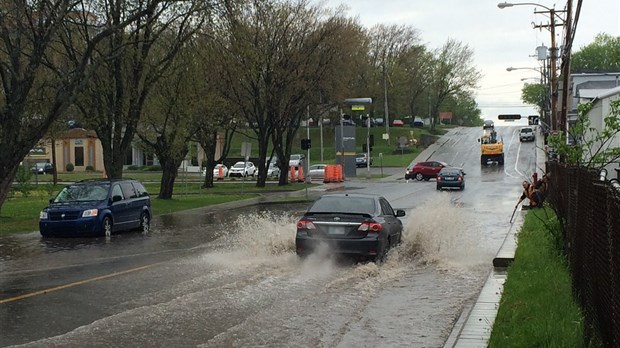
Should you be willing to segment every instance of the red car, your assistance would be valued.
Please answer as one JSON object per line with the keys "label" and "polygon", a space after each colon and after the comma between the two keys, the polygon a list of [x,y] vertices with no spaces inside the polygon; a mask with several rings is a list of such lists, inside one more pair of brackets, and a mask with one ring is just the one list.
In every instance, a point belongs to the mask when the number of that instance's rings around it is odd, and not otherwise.
{"label": "red car", "polygon": [[394,120],[392,124],[393,124],[394,127],[404,127],[404,122],[401,120],[398,119]]}
{"label": "red car", "polygon": [[412,166],[407,167],[405,174],[405,179],[408,180],[414,178],[419,181],[424,180],[428,181],[431,178],[436,178],[440,170],[445,167],[450,166],[447,163],[439,161],[429,161],[425,162],[419,162]]}

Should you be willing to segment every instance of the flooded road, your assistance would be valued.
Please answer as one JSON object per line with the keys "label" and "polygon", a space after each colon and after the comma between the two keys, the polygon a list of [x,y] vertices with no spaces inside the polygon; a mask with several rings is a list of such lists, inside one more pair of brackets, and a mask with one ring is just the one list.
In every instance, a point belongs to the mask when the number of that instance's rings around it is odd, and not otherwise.
{"label": "flooded road", "polygon": [[[397,208],[406,208],[404,242],[390,252],[385,264],[359,263],[335,258],[322,250],[301,261],[294,253],[295,223],[306,206],[294,204],[237,209],[208,214],[199,210],[155,218],[151,234],[131,233],[116,235],[109,239],[42,239],[35,233],[0,238],[0,345],[32,347],[92,347],[125,346],[181,347],[441,347],[464,307],[474,300],[491,268],[491,261],[511,226],[509,219],[519,194],[519,184],[527,168],[527,149],[511,149],[504,167],[480,167],[477,146],[470,144],[478,129],[465,129],[454,132],[445,144],[428,155],[464,167],[468,174],[466,191],[436,192],[434,181],[407,182],[400,177],[379,181],[351,180],[346,182],[346,191],[381,193]],[[502,132],[510,136],[512,129],[507,126]]]}

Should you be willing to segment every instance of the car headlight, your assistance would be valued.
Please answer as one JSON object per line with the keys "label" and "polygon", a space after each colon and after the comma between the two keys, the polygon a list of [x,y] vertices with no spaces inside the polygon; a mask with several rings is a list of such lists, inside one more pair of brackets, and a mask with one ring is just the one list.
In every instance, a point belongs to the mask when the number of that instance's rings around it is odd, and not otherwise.
{"label": "car headlight", "polygon": [[88,209],[90,210],[86,210],[82,213],[82,217],[94,217],[98,215],[98,209]]}
{"label": "car headlight", "polygon": [[41,220],[48,219],[48,213],[45,211],[41,211],[40,214],[40,218]]}

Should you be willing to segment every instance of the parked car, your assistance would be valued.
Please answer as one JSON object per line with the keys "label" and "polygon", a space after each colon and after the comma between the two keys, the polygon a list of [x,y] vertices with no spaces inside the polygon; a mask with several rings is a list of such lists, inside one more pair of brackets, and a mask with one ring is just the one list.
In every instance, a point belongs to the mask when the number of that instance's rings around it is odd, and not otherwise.
{"label": "parked car", "polygon": [[392,124],[395,127],[404,127],[404,122],[402,120],[398,119],[397,119],[393,121]]}
{"label": "parked car", "polygon": [[431,178],[436,178],[440,170],[445,167],[449,166],[447,163],[439,161],[428,161],[426,162],[419,162],[407,168],[405,174],[405,179],[408,180],[414,178],[419,181],[424,180],[428,181]]}
{"label": "parked car", "polygon": [[321,245],[327,245],[331,252],[382,262],[390,248],[400,243],[402,239],[403,225],[399,217],[405,216],[405,210],[394,210],[387,200],[380,196],[368,194],[339,193],[324,195],[314,202],[298,222],[296,236],[296,254],[302,257],[312,253],[314,249]]}
{"label": "parked car", "polygon": [[[213,170],[213,178],[220,180],[223,180],[227,175],[228,177],[228,168],[226,165],[222,164],[216,164],[216,165]],[[203,175],[206,175],[206,170],[207,169],[203,170]],[[221,176],[220,173],[220,167],[221,169]]]}
{"label": "parked car", "polygon": [[424,122],[422,118],[418,116],[415,116],[411,125],[413,127],[424,127]]}
{"label": "parked car", "polygon": [[267,177],[279,177],[281,172],[280,168],[273,162],[270,162],[270,163],[267,169]]}
{"label": "parked car", "polygon": [[41,163],[37,163],[31,167],[31,171],[35,174],[53,174],[54,170],[52,163],[42,162]]}
{"label": "parked car", "polygon": [[494,128],[494,121],[492,120],[484,120],[483,127],[483,129],[487,129]]}
{"label": "parked car", "polygon": [[48,206],[40,212],[39,229],[42,236],[69,236],[100,235],[109,236],[114,233],[125,230],[139,229],[146,233],[150,231],[150,222],[152,217],[150,196],[144,186],[136,180],[122,179],[115,180],[104,179],[85,180],[65,186],[50,202]]}
{"label": "parked car", "polygon": [[289,160],[289,167],[296,167],[302,164],[302,162],[305,157],[305,155],[301,154],[291,154]]}
{"label": "parked car", "polygon": [[[368,158],[367,153],[357,153],[356,156],[356,167],[366,167],[368,162]],[[372,157],[370,159],[370,163],[369,163],[372,167],[373,162]]]}
{"label": "parked car", "polygon": [[323,179],[324,177],[325,170],[326,164],[315,164],[310,166],[309,165],[307,176],[311,177],[313,179]]}
{"label": "parked car", "polygon": [[229,169],[228,174],[229,177],[241,177],[254,176],[257,169],[253,163],[249,161],[248,162],[241,161],[237,162]]}
{"label": "parked car", "polygon": [[436,187],[438,191],[444,188],[456,188],[462,190],[465,188],[465,173],[462,168],[448,167],[443,167],[439,172],[437,176],[436,183]]}
{"label": "parked car", "polygon": [[529,141],[534,141],[535,139],[535,135],[534,130],[530,127],[522,127],[519,132],[519,136],[520,142]]}

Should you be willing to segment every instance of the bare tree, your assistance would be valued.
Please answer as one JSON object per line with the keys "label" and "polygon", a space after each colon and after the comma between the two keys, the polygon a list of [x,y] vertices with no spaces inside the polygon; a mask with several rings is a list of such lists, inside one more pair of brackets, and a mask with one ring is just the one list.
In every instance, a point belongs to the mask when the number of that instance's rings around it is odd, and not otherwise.
{"label": "bare tree", "polygon": [[218,60],[222,78],[221,92],[233,104],[239,106],[241,114],[255,135],[258,143],[258,164],[259,174],[257,186],[264,186],[266,181],[266,159],[271,144],[280,161],[281,174],[279,184],[287,184],[288,160],[296,133],[309,104],[322,102],[316,97],[328,93],[334,94],[340,87],[332,81],[342,74],[329,74],[348,63],[342,59],[351,55],[343,48],[352,48],[351,44],[343,43],[342,38],[355,38],[348,32],[360,29],[353,21],[337,15],[329,15],[319,7],[309,5],[307,1],[271,1],[255,1],[242,9],[229,5],[226,18],[219,29],[215,42],[217,46],[214,51],[222,53]]}
{"label": "bare tree", "polygon": [[[137,10],[113,23],[102,23],[90,15],[89,6],[95,1],[77,0],[54,0],[30,2],[19,0],[5,0],[0,7],[0,78],[2,85],[0,104],[0,153],[0,209],[6,199],[19,164],[28,153],[45,135],[52,124],[65,112],[90,76],[92,72],[91,58],[96,47],[101,41],[145,15],[149,11]],[[70,43],[75,42],[74,36],[82,37],[79,27],[88,27],[89,35],[80,41],[80,49],[76,50]]]}
{"label": "bare tree", "polygon": [[[94,55],[93,60],[97,67],[97,73],[89,82],[86,91],[77,103],[82,113],[82,121],[90,128],[95,129],[102,144],[105,169],[110,178],[120,178],[127,153],[131,148],[138,124],[142,116],[145,102],[154,85],[165,76],[166,71],[183,45],[200,29],[205,20],[205,7],[213,4],[209,1],[197,1],[150,0],[131,2],[123,0],[109,1],[102,14],[107,22],[114,24],[121,22],[134,11],[144,11],[148,14],[126,30],[117,32],[105,42],[105,46]],[[172,32],[174,37],[170,38]]]}

